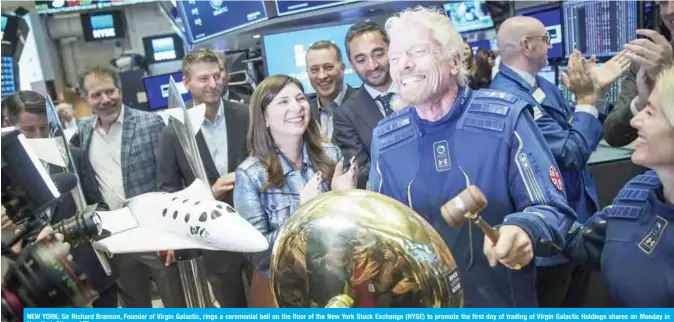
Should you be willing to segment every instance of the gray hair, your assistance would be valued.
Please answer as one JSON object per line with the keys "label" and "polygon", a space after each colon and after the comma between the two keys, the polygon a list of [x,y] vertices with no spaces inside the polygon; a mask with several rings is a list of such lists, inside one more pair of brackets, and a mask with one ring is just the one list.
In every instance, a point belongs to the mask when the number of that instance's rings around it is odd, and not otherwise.
{"label": "gray hair", "polygon": [[457,82],[459,86],[464,87],[468,85],[469,81],[468,72],[466,68],[463,64],[464,52],[464,43],[463,39],[447,16],[445,12],[438,8],[426,8],[422,6],[418,6],[405,10],[393,17],[389,18],[386,22],[385,27],[386,31],[389,36],[395,36],[395,29],[404,28],[407,26],[417,26],[430,29],[432,38],[436,40],[443,50],[443,55],[447,58],[451,59],[457,56],[459,57],[459,71],[457,75]]}

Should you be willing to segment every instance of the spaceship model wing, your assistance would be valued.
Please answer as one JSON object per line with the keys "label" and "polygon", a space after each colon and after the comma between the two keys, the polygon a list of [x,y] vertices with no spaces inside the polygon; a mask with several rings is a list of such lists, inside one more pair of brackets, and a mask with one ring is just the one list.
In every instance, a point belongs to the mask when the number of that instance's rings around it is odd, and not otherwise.
{"label": "spaceship model wing", "polygon": [[189,239],[179,237],[173,234],[149,228],[137,227],[110,236],[93,243],[96,248],[111,254],[129,253],[152,252],[163,251],[169,249],[173,250],[190,249],[196,249],[219,250],[208,245],[199,243]]}

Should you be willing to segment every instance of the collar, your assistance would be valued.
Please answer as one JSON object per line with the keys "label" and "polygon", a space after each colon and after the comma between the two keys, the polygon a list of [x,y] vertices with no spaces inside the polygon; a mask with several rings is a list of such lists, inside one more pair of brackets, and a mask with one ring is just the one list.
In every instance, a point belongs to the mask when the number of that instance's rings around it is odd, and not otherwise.
{"label": "collar", "polygon": [[522,78],[533,88],[536,82],[536,81],[535,77],[528,73],[520,70],[516,68],[503,63],[503,65],[511,69],[512,70]]}
{"label": "collar", "polygon": [[[346,94],[348,87],[348,86],[344,80],[343,82],[342,88],[340,91],[337,96],[333,101],[337,106],[341,105],[342,102]],[[320,109],[322,108],[320,100],[318,96],[316,96],[317,103],[317,107]]]}
{"label": "collar", "polygon": [[214,122],[212,122],[206,118],[204,118],[204,123],[210,125],[218,123],[223,117],[224,119],[224,100],[222,99],[221,98],[220,103],[218,109],[218,111]]}
{"label": "collar", "polygon": [[391,85],[389,88],[386,92],[380,92],[376,89],[373,87],[369,85],[364,83],[363,85],[366,90],[371,97],[372,99],[376,99],[378,96],[383,95],[390,93],[396,93],[396,90],[394,86],[394,85],[393,81]]}
{"label": "collar", "polygon": [[[126,107],[123,103],[122,106],[120,110],[120,112],[117,119],[113,124],[116,123],[123,125],[124,121],[125,111]],[[98,128],[100,124],[99,125],[99,120],[98,116],[94,116],[93,125],[94,129]]]}
{"label": "collar", "polygon": [[[281,164],[283,170],[284,176],[295,170],[293,166],[283,154],[277,149],[277,151]],[[305,142],[303,142],[302,147],[301,158],[302,170],[312,166],[312,164],[308,154],[307,146]]]}

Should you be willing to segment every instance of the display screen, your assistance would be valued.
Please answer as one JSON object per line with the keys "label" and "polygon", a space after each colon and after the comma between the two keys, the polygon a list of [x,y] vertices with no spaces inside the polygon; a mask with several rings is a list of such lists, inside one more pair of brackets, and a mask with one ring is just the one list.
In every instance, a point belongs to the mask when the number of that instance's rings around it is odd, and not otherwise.
{"label": "display screen", "polygon": [[563,14],[564,18],[565,53],[567,57],[576,49],[586,56],[594,55],[599,56],[613,56],[623,49],[623,45],[637,38],[635,31],[638,27],[638,18],[637,1],[573,1],[563,2],[564,8]]}
{"label": "display screen", "polygon": [[171,60],[177,58],[174,41],[173,37],[162,38],[152,39],[151,43],[153,51],[153,56],[155,61]]}
{"label": "display screen", "polygon": [[124,29],[122,18],[122,11],[109,11],[111,12],[91,13],[81,14],[82,26],[85,40],[90,41],[96,41],[108,39],[123,38],[124,36]]}
{"label": "display screen", "polygon": [[458,32],[466,32],[490,28],[494,27],[494,22],[492,19],[485,0],[475,0],[473,1],[462,1],[446,3],[443,6],[449,18],[453,23]]}
{"label": "display screen", "polygon": [[4,32],[6,28],[8,18],[3,15],[2,17],[1,26],[1,31]]}
{"label": "display screen", "polygon": [[491,44],[490,40],[486,39],[481,40],[471,41],[467,43],[471,46],[474,55],[478,51],[476,50],[482,49],[491,50]]}
{"label": "display screen", "polygon": [[[575,96],[564,84],[562,78],[564,73],[567,73],[568,69],[568,65],[562,65],[558,67],[557,83],[558,87],[563,93],[566,98],[571,102],[575,102]],[[615,104],[618,102],[620,93],[621,82],[622,78],[618,78],[609,88],[607,92],[606,98],[608,103]],[[604,63],[597,63],[596,66],[602,66]]]}
{"label": "display screen", "polygon": [[[306,93],[314,93],[315,91],[311,86],[306,68],[306,62],[305,58],[307,49],[315,42],[323,40],[333,41],[340,49],[343,57],[346,57],[346,52],[344,46],[344,40],[347,30],[352,26],[349,24],[345,25],[341,25],[318,28],[266,35],[262,36],[265,50],[265,58],[268,75],[283,74],[293,77],[301,81]],[[344,58],[345,70],[345,75],[344,79],[346,83],[354,87],[360,87],[362,82],[349,63],[348,59]]]}
{"label": "display screen", "polygon": [[165,74],[145,77],[143,80],[148,104],[150,110],[154,110],[163,109],[168,107],[169,87],[170,77],[172,76],[182,96],[184,101],[191,100],[191,94],[184,86],[183,81],[182,83],[183,76],[182,72],[174,72],[176,73]]}
{"label": "display screen", "polygon": [[91,24],[93,37],[96,39],[108,38],[112,38],[116,36],[115,28],[114,19],[112,14],[105,14],[103,15],[94,15],[90,16],[90,22]]}
{"label": "display screen", "polygon": [[354,0],[346,1],[280,1],[276,0],[276,6],[278,15],[280,16],[318,9],[333,6],[342,4],[350,2],[354,2]]}
{"label": "display screen", "polygon": [[537,74],[537,75],[547,80],[553,84],[557,84],[556,71],[556,67],[554,66],[549,65],[545,67]]}
{"label": "display screen", "polygon": [[264,2],[262,1],[220,1],[216,0],[202,1],[191,0],[178,2],[186,27],[186,31],[191,43],[201,41],[234,30],[238,29],[257,22],[263,21],[267,19]]}
{"label": "display screen", "polygon": [[35,8],[38,14],[49,14],[80,11],[87,11],[112,7],[117,6],[121,6],[145,2],[155,2],[155,0],[35,0]]}
{"label": "display screen", "polygon": [[1,59],[2,64],[1,65],[2,70],[1,79],[1,93],[2,97],[14,94],[17,90],[16,85],[16,78],[14,66],[14,59],[10,56],[2,56]]}
{"label": "display screen", "polygon": [[518,15],[526,16],[535,18],[542,22],[545,25],[552,47],[548,52],[548,58],[552,59],[563,58],[564,55],[562,24],[562,11],[559,4],[554,4],[552,5],[541,6],[537,7],[524,9],[518,11]]}

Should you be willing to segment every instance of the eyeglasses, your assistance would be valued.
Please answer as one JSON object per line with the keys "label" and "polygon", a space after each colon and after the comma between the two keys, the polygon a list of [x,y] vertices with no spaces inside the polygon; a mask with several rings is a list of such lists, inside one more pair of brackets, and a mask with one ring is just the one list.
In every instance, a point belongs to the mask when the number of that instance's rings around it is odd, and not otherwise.
{"label": "eyeglasses", "polygon": [[542,38],[543,41],[548,45],[552,44],[551,43],[551,38],[549,34],[549,33],[546,32],[546,34],[542,36],[529,36],[525,37],[525,39],[538,38]]}

